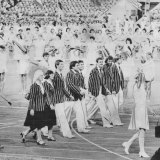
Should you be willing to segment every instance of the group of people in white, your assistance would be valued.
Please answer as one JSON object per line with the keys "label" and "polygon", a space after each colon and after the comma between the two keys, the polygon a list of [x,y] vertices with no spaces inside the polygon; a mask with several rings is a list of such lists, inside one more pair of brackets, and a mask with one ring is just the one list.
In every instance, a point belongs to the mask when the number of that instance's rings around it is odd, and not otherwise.
{"label": "group of people in white", "polygon": [[[144,63],[146,67],[150,68],[150,73],[154,73],[154,67],[149,67],[154,65],[153,59],[157,59],[159,56],[159,50],[157,28],[152,29],[153,27],[148,27],[148,22],[145,26],[144,22],[140,25],[125,17],[123,20],[118,19],[114,20],[111,19],[108,23],[102,21],[96,22],[93,21],[89,23],[84,21],[78,23],[77,21],[73,22],[72,21],[64,22],[50,21],[46,22],[42,20],[42,21],[16,23],[12,24],[1,23],[0,26],[1,30],[0,35],[0,44],[5,46],[5,51],[1,52],[1,61],[3,65],[0,66],[0,70],[2,74],[2,83],[4,87],[4,76],[7,71],[7,60],[9,59],[8,52],[12,57],[17,63],[17,73],[20,74],[22,85],[22,93],[26,93],[27,85],[27,76],[31,69],[33,64],[37,65],[40,63],[44,65],[49,65],[51,70],[55,71],[54,63],[56,59],[62,59],[68,62],[69,61],[81,59],[85,62],[85,75],[88,75],[88,72],[91,64],[95,65],[96,58],[100,56],[104,59],[109,55],[115,57],[115,56],[125,52],[123,56],[125,60],[122,64],[122,69],[124,73],[124,78],[127,82],[131,77],[131,73],[135,72],[135,60],[144,59]],[[49,52],[49,58],[44,64],[43,53],[45,52]],[[150,60],[146,57],[147,51],[151,53]],[[150,61],[153,63],[146,63]],[[132,95],[129,92],[128,95]],[[149,72],[147,69],[144,70]]]}

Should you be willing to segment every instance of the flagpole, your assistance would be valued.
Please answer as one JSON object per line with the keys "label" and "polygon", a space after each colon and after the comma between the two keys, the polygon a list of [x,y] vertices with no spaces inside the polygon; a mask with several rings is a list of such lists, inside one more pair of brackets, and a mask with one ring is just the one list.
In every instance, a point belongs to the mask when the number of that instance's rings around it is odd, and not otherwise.
{"label": "flagpole", "polygon": [[126,0],[124,0],[125,10],[125,16],[126,14],[126,9],[127,11],[126,6]]}

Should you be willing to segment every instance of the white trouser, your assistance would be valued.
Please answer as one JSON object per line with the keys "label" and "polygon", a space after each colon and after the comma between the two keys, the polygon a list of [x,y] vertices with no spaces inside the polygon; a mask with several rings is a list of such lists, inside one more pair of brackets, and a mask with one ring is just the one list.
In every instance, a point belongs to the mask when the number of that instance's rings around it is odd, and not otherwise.
{"label": "white trouser", "polygon": [[110,94],[112,95],[107,95],[105,98],[106,104],[110,112],[111,118],[111,120],[114,126],[115,125],[121,124],[121,121],[119,116],[118,111],[116,107],[116,105],[115,101],[116,103],[115,99],[116,101],[115,95],[114,95]]}
{"label": "white trouser", "polygon": [[95,97],[94,98],[90,98],[86,99],[86,103],[87,113],[87,118],[88,120],[92,118],[96,115],[99,110],[98,105],[97,105]]}
{"label": "white trouser", "polygon": [[69,122],[71,114],[74,104],[74,102],[66,102],[62,103],[56,104],[55,108],[55,112],[61,128],[61,131],[64,137],[71,137],[72,135],[68,122]]}
{"label": "white trouser", "polygon": [[124,99],[123,98],[123,92],[121,88],[120,88],[119,92],[115,95],[113,95],[113,99],[116,107],[119,112],[119,108],[123,103]]}
{"label": "white trouser", "polygon": [[96,101],[98,106],[100,110],[101,115],[103,124],[103,126],[109,125],[111,123],[111,119],[109,111],[105,103],[105,96],[104,96],[101,94],[99,94],[97,98],[96,96]]}
{"label": "white trouser", "polygon": [[82,106],[82,108],[84,116],[85,126],[88,127],[89,126],[88,121],[87,112],[87,108],[85,98],[83,98],[81,102]]}
{"label": "white trouser", "polygon": [[74,107],[73,108],[76,114],[77,128],[80,133],[82,131],[87,127],[85,121],[85,116],[83,111],[83,107],[82,103],[83,105],[82,101],[78,100],[76,102],[75,100]]}

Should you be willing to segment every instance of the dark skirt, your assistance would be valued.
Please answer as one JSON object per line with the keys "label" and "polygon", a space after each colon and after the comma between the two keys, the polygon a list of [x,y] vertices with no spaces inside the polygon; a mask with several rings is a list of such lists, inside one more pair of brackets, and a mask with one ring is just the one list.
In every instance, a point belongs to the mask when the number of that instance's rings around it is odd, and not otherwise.
{"label": "dark skirt", "polygon": [[37,128],[38,129],[40,129],[46,126],[48,126],[48,129],[51,129],[52,127],[52,126],[56,125],[56,119],[55,110],[51,110],[49,106],[46,106],[44,111],[36,111],[34,112],[34,116],[31,116],[30,114],[30,110],[28,110],[25,122],[24,121],[24,126],[27,126],[31,128],[31,130],[33,130]]}

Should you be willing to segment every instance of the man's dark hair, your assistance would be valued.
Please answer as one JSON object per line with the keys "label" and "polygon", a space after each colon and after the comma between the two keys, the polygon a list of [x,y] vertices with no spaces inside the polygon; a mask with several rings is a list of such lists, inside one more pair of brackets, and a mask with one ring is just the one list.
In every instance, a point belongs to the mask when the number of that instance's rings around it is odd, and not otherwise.
{"label": "man's dark hair", "polygon": [[70,70],[74,68],[72,67],[76,67],[74,66],[79,62],[77,61],[74,61],[70,62],[70,68],[69,66]]}
{"label": "man's dark hair", "polygon": [[90,29],[89,33],[92,33],[90,32],[94,31],[94,29]]}
{"label": "man's dark hair", "polygon": [[113,57],[112,56],[108,56],[105,61],[106,64],[108,61],[109,60],[113,60]]}
{"label": "man's dark hair", "polygon": [[30,30],[30,28],[26,28],[26,31]]}
{"label": "man's dark hair", "polygon": [[132,43],[132,42],[131,38],[127,38],[126,41],[126,42],[129,41],[131,45]]}
{"label": "man's dark hair", "polygon": [[5,46],[1,45],[0,44],[0,48],[4,50],[5,48]]}
{"label": "man's dark hair", "polygon": [[53,71],[52,70],[48,70],[45,74],[45,78],[43,79],[49,79],[51,74],[53,74]]}
{"label": "man's dark hair", "polygon": [[92,36],[89,38],[95,40],[95,38],[96,37]]}
{"label": "man's dark hair", "polygon": [[48,56],[49,56],[49,53],[48,52],[44,52],[43,55],[43,57]]}
{"label": "man's dark hair", "polygon": [[96,60],[96,62],[97,64],[99,60],[104,60],[100,57],[99,56]]}
{"label": "man's dark hair", "polygon": [[79,63],[84,63],[84,61],[83,60],[79,60],[78,63],[81,64]]}
{"label": "man's dark hair", "polygon": [[63,62],[63,61],[59,59],[60,60],[56,60],[55,65],[56,70],[58,65],[59,66],[60,63]]}

